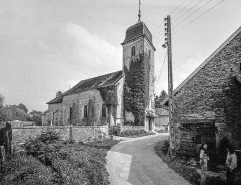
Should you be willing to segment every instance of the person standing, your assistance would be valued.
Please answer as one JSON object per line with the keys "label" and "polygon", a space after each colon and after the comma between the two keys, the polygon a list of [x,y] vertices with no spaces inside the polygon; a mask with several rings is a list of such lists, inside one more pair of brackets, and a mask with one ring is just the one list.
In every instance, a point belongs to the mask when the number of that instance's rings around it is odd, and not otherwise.
{"label": "person standing", "polygon": [[235,148],[233,146],[229,146],[227,149],[228,152],[226,160],[227,172],[226,174],[227,182],[228,185],[234,185],[235,180],[234,177],[235,170],[237,167],[237,157],[235,153]]}
{"label": "person standing", "polygon": [[207,144],[205,143],[203,143],[200,148],[200,160],[201,170],[201,174],[200,185],[205,185],[207,170],[207,165],[209,158],[206,152],[207,146]]}

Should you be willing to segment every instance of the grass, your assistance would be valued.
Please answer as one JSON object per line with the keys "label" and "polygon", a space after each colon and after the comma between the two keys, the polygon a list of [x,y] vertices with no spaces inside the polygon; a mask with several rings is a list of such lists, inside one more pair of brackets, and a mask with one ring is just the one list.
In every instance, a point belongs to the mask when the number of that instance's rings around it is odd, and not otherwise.
{"label": "grass", "polygon": [[[192,184],[195,185],[199,185],[200,183],[200,176],[196,169],[200,169],[199,165],[193,165],[191,164],[189,159],[188,158],[184,159],[179,158],[181,157],[174,158],[171,158],[164,153],[163,151],[164,141],[160,141],[155,145],[154,149],[159,157],[168,165],[168,167],[175,171],[177,173]],[[206,185],[226,185],[225,174],[217,173],[214,172],[218,172],[217,167],[217,166],[214,168],[215,165],[211,164],[212,168],[207,169],[210,170],[212,170],[207,177],[206,181]],[[240,182],[239,182],[235,184],[238,185],[240,185]],[[220,178],[220,174],[222,175]],[[219,175],[214,175],[217,174]]]}
{"label": "grass", "polygon": [[33,184],[38,185],[42,184],[47,185],[68,184],[79,185],[77,184],[90,185],[94,184],[97,185],[106,185],[110,184],[108,178],[108,174],[105,167],[106,163],[106,156],[111,147],[118,143],[119,141],[106,139],[108,140],[101,140],[88,143],[73,143],[61,144],[60,152],[45,153],[45,156],[49,156],[45,160],[41,160],[41,158],[34,157],[25,153],[20,153],[9,156],[9,159],[3,163],[1,167],[0,176],[0,184],[7,185],[19,185],[23,184],[29,185]]}

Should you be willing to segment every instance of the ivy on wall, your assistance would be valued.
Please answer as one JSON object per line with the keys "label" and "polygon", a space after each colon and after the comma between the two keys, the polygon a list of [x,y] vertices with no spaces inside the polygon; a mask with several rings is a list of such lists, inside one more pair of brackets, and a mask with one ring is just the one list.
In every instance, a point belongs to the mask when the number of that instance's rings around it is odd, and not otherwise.
{"label": "ivy on wall", "polygon": [[124,107],[126,111],[131,112],[133,113],[134,117],[134,121],[136,126],[142,126],[144,125],[145,117],[145,111],[147,106],[149,102],[149,90],[150,68],[150,63],[149,58],[147,52],[146,54],[142,53],[143,54],[140,54],[136,57],[131,60],[129,67],[125,66],[124,67],[125,78],[124,85]]}
{"label": "ivy on wall", "polygon": [[118,102],[116,86],[115,85],[111,85],[111,86],[102,87],[98,89],[102,98],[108,109],[108,111],[109,113],[111,108],[113,110],[112,115],[114,118],[115,120],[116,118],[117,108]]}

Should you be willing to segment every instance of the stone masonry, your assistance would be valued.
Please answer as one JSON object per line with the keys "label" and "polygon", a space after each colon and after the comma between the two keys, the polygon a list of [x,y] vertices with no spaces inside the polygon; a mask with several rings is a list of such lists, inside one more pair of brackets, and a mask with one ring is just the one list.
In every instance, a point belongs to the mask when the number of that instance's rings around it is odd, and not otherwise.
{"label": "stone masonry", "polygon": [[217,128],[223,128],[217,131],[220,136],[220,138],[226,135],[230,137],[235,141],[241,141],[241,137],[240,133],[241,129],[241,83],[235,78],[236,74],[240,72],[241,54],[241,31],[236,36],[225,45],[220,51],[187,82],[175,93],[174,98],[174,111],[175,109],[174,115],[176,120],[180,120],[180,117],[185,114],[201,114],[204,112],[211,111],[215,113],[216,117],[216,125],[224,125]]}

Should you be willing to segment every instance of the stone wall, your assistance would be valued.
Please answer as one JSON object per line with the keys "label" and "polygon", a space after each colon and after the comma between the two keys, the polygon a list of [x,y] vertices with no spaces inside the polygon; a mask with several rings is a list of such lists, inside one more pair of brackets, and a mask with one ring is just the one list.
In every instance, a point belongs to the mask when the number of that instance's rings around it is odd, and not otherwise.
{"label": "stone wall", "polygon": [[[92,90],[81,92],[77,94],[68,95],[63,98],[63,121],[64,125],[71,125],[69,124],[76,125],[82,125],[87,126],[85,125],[93,126],[102,125],[106,120],[106,118],[102,118],[102,106],[104,103],[98,90],[94,89],[95,90]],[[84,106],[88,107],[88,119],[84,117]],[[70,108],[73,108],[73,112],[74,110],[75,112],[75,116],[73,116],[73,120],[70,120]],[[89,106],[93,106],[92,107],[91,110]],[[90,99],[91,101],[91,105],[90,104]],[[91,122],[90,119],[90,115],[91,117]],[[75,104],[76,108],[74,108]]]}
{"label": "stone wall", "polygon": [[174,111],[175,109],[174,116],[176,121],[184,114],[194,114],[192,113],[201,114],[207,111],[213,111],[216,115],[216,122],[225,125],[219,132],[220,135],[231,134],[234,141],[241,141],[240,126],[241,128],[241,83],[236,80],[235,76],[239,71],[238,65],[239,67],[241,60],[241,32],[233,39],[222,49],[193,77],[175,94],[174,99]]}
{"label": "stone wall", "polygon": [[13,136],[12,145],[16,145],[20,143],[24,143],[29,137],[35,137],[41,134],[41,130],[42,131],[49,129],[59,132],[63,140],[68,140],[72,139],[77,142],[82,142],[92,140],[95,138],[97,138],[101,135],[100,131],[101,132],[108,134],[108,128],[105,126],[90,126],[92,127],[84,126],[54,126],[50,127],[44,126],[32,126],[34,127],[14,128],[12,130],[12,138]]}
{"label": "stone wall", "polygon": [[145,130],[145,126],[121,126],[120,128],[120,132],[122,132],[128,130]]}
{"label": "stone wall", "polygon": [[123,86],[124,80],[122,77],[117,84],[116,86],[117,92],[117,97],[118,103],[116,113],[116,125],[124,122],[124,114],[123,99]]}

